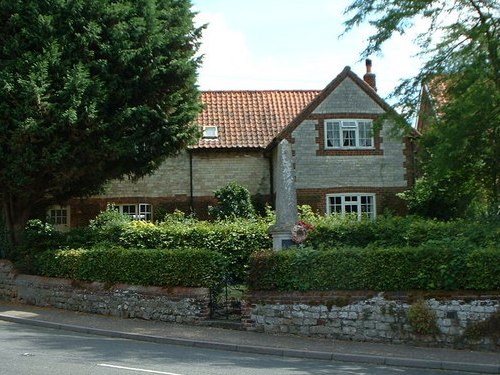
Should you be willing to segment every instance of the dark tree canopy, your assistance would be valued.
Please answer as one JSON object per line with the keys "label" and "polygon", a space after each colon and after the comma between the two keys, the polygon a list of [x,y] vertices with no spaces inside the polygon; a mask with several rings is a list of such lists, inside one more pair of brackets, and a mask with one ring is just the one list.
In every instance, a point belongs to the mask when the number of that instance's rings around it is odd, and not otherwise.
{"label": "dark tree canopy", "polygon": [[429,28],[415,39],[424,62],[419,74],[402,81],[392,95],[398,99],[398,109],[410,119],[419,113],[421,83],[431,88],[436,119],[429,119],[430,125],[421,139],[423,147],[421,188],[432,196],[432,189],[436,194],[430,198],[437,199],[447,196],[447,201],[462,205],[462,212],[470,201],[483,200],[493,214],[498,211],[500,202],[500,3],[496,0],[414,0],[408,1],[386,0],[354,0],[345,12],[352,14],[346,23],[346,31],[365,21],[374,26],[376,31],[369,39],[364,55],[380,52],[383,43],[396,34],[403,34],[417,22],[426,22]]}
{"label": "dark tree canopy", "polygon": [[73,197],[86,196],[97,192],[105,182],[125,176],[136,178],[152,173],[164,159],[177,153],[196,139],[197,133],[194,121],[201,107],[196,81],[199,62],[197,52],[202,29],[194,27],[190,0],[0,0],[0,196],[6,221],[10,229],[21,229],[33,209]]}

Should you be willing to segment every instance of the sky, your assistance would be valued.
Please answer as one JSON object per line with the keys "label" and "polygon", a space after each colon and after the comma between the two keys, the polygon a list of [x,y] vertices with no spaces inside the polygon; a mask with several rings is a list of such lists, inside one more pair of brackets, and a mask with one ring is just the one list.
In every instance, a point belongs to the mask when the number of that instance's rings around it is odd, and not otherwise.
{"label": "sky", "polygon": [[[345,66],[350,66],[353,72],[362,77],[366,71],[365,62],[360,55],[366,46],[368,37],[374,30],[368,25],[363,25],[340,37],[344,30],[343,22],[348,18],[343,12],[352,0],[192,0],[197,25],[208,24],[203,34],[200,52],[205,56],[199,74],[198,84],[201,90],[257,90],[322,89],[342,71]],[[378,93],[386,99],[401,79],[416,75],[421,63],[415,56],[417,50],[412,41],[414,33],[393,39],[384,46],[381,55],[370,56],[373,63],[372,72],[376,74]]]}

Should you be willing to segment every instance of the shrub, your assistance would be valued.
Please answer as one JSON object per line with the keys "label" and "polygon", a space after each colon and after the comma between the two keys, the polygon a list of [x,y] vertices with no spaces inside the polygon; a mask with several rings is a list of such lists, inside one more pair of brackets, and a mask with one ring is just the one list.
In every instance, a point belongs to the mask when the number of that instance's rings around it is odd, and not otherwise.
{"label": "shrub", "polygon": [[416,334],[423,335],[435,335],[439,333],[439,329],[437,323],[437,316],[435,312],[430,308],[424,300],[418,300],[408,308],[408,321],[413,330]]}
{"label": "shrub", "polygon": [[131,218],[127,215],[121,213],[116,209],[114,205],[108,205],[106,211],[101,212],[95,219],[90,221],[89,228],[94,234],[97,242],[118,243],[121,232],[124,226],[131,222]]}
{"label": "shrub", "polygon": [[218,220],[222,220],[230,218],[251,218],[255,216],[255,210],[251,201],[249,190],[233,182],[215,191],[215,196],[218,200],[217,204],[209,210],[209,214],[214,218]]}
{"label": "shrub", "polygon": [[57,231],[52,224],[36,219],[28,221],[23,231],[22,241],[20,245],[16,246],[12,246],[9,256],[15,263],[18,270],[29,274],[34,272],[34,256],[39,253],[51,249],[57,249],[64,241],[64,236],[61,232]]}
{"label": "shrub", "polygon": [[166,287],[182,286],[187,287],[212,287],[219,283],[225,273],[227,264],[223,256],[215,252],[195,249],[170,250],[131,249],[115,248],[95,248],[91,249],[80,249],[49,251],[40,254],[37,258],[37,265],[38,273],[45,276],[67,278],[85,281],[97,281],[111,283],[126,283],[138,285],[150,285]]}
{"label": "shrub", "polygon": [[258,250],[271,247],[271,241],[267,232],[268,225],[265,221],[257,220],[240,220],[219,221],[214,223],[203,221],[190,220],[188,224],[184,221],[168,220],[157,225],[144,222],[130,222],[122,228],[118,244],[126,248],[143,248],[174,249],[193,248],[204,249],[221,253],[227,261],[229,266],[229,276],[235,281],[241,282],[245,279],[248,266],[248,259],[251,253]]}
{"label": "shrub", "polygon": [[37,219],[27,221],[23,234],[22,248],[27,252],[34,253],[57,248],[64,242],[64,235],[55,229],[54,225]]}
{"label": "shrub", "polygon": [[494,217],[482,220],[455,220],[446,222],[420,218],[415,216],[397,217],[386,215],[380,215],[375,221],[369,220],[358,221],[356,217],[350,216],[343,217],[333,215],[324,217],[317,216],[311,221],[317,229],[309,234],[306,244],[315,248],[331,248],[339,246],[352,246],[365,247],[370,245],[391,246],[419,246],[429,241],[443,241],[460,239],[472,245],[482,247],[500,243],[500,220]]}

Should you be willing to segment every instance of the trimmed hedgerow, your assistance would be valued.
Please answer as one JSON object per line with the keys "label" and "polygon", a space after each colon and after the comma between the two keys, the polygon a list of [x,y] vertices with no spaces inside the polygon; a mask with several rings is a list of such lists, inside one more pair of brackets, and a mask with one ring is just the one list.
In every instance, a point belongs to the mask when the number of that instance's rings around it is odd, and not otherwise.
{"label": "trimmed hedgerow", "polygon": [[97,281],[111,283],[125,283],[137,285],[150,285],[168,287],[180,286],[187,287],[213,287],[219,283],[226,271],[227,264],[225,258],[217,252],[195,249],[167,250],[134,249],[112,248],[95,248],[93,249],[82,249],[47,251],[39,255],[36,261],[38,274],[45,276],[66,278],[84,281]]}
{"label": "trimmed hedgerow", "polygon": [[268,224],[263,221],[253,220],[236,220],[211,222],[193,220],[177,221],[169,221],[159,224],[137,221],[130,222],[122,227],[118,243],[125,248],[142,248],[173,249],[196,248],[219,252],[224,256],[228,263],[229,276],[236,281],[243,281],[246,276],[249,256],[252,252],[266,248],[273,246],[267,230]]}
{"label": "trimmed hedgerow", "polygon": [[278,252],[265,251],[254,253],[250,259],[249,288],[255,290],[297,291],[342,289],[349,290],[447,290],[470,289],[492,290],[499,289],[498,272],[498,264],[500,264],[500,249],[494,248],[471,250],[451,242],[429,244],[419,247],[387,248],[374,247],[358,248],[341,248],[321,251],[308,248],[286,250]]}

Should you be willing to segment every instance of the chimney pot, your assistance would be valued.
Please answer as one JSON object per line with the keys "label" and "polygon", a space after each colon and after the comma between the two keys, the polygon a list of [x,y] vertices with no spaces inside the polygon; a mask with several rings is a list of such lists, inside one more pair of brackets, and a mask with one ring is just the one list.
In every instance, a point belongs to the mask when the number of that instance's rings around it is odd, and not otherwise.
{"label": "chimney pot", "polygon": [[365,60],[366,68],[366,73],[371,73],[372,63],[371,59],[367,59]]}
{"label": "chimney pot", "polygon": [[363,80],[376,91],[377,91],[376,84],[376,76],[375,74],[371,72],[372,64],[372,63],[371,59],[367,59],[365,60],[366,70],[366,74],[363,76]]}

